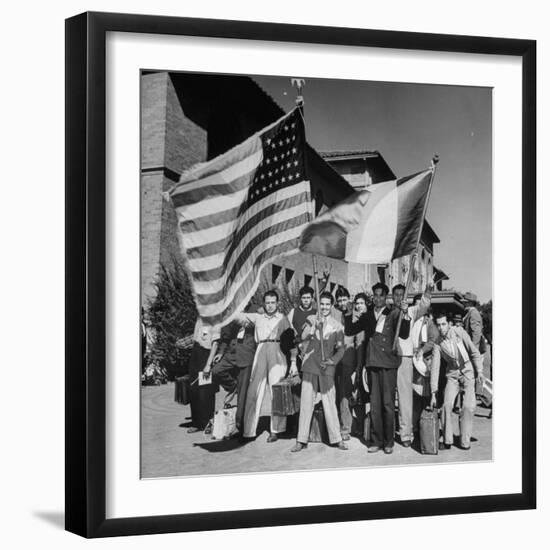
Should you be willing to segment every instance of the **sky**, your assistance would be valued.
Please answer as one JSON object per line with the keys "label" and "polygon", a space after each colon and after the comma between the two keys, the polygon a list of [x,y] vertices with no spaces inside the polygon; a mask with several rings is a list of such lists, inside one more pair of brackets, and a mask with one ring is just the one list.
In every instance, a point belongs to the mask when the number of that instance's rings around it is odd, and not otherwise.
{"label": "sky", "polygon": [[[445,282],[445,288],[474,292],[482,303],[492,299],[492,88],[307,78],[304,90],[306,133],[308,142],[319,151],[362,149],[378,150],[398,178],[429,168],[434,153],[440,156],[428,209],[427,218],[442,242],[434,246],[434,264],[448,275],[450,280]],[[287,112],[295,105],[296,91],[286,77],[257,76],[253,79]]]}

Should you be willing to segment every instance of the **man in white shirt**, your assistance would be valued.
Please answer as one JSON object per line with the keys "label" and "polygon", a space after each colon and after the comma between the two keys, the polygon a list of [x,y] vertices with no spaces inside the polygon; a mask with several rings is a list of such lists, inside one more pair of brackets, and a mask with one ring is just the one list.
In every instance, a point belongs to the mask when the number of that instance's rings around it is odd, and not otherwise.
{"label": "man in white shirt", "polygon": [[[398,340],[397,353],[400,358],[400,364],[397,373],[397,386],[399,406],[398,412],[399,420],[399,432],[401,444],[405,447],[410,447],[413,439],[413,355],[414,348],[413,341],[410,333],[407,339],[399,338]],[[426,313],[431,303],[431,292],[434,284],[428,283],[420,301],[415,305],[407,308],[408,315],[411,321],[411,326]],[[399,284],[392,288],[392,294],[393,304],[395,308],[400,308],[405,295],[405,285]]]}
{"label": "man in white shirt", "polygon": [[[235,319],[243,324],[252,323],[255,327],[255,337],[257,345],[247,394],[244,415],[244,438],[251,438],[255,437],[260,416],[270,416],[270,433],[266,442],[275,442],[278,438],[278,434],[286,431],[287,417],[272,414],[272,386],[287,375],[287,362],[281,346],[281,338],[292,329],[287,316],[278,311],[279,297],[276,291],[270,290],[265,293],[263,299],[263,313],[241,313]],[[297,374],[296,357],[296,349],[290,349],[291,359],[290,374]]]}

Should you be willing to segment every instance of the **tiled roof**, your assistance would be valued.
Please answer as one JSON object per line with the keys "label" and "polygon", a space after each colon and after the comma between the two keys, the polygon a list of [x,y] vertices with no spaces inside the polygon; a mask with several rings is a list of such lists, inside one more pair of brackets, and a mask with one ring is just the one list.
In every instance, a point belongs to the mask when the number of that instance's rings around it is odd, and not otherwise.
{"label": "tiled roof", "polygon": [[338,151],[331,151],[319,152],[322,158],[350,157],[380,156],[380,153],[376,150],[349,150],[347,151],[343,150]]}

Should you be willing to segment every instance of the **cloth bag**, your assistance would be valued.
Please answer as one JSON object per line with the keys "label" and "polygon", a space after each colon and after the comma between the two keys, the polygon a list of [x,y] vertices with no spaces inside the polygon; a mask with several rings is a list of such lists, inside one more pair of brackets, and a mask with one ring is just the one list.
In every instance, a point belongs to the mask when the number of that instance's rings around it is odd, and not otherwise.
{"label": "cloth bag", "polygon": [[229,438],[232,433],[236,430],[236,415],[237,407],[233,406],[233,407],[226,408],[216,411],[213,421],[212,434],[211,433],[213,439],[222,439]]}

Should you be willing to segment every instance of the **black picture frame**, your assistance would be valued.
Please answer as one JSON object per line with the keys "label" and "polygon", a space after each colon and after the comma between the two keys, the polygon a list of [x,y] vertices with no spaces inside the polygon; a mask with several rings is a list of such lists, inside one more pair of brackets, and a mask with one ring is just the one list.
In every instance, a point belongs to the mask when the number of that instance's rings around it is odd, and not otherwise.
{"label": "black picture frame", "polygon": [[[536,301],[533,295],[536,281],[536,41],[525,40],[281,24],[105,13],[84,13],[66,20],[66,506],[66,530],[87,537],[98,537],[331,522],[528,509],[536,508]],[[111,519],[106,519],[106,441],[106,360],[106,301],[106,155],[105,151],[106,35],[109,31],[340,45],[518,56],[522,62],[522,230],[522,393],[521,397],[522,427],[522,490],[518,493],[454,498],[252,510]]]}

